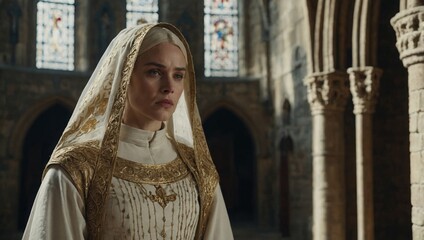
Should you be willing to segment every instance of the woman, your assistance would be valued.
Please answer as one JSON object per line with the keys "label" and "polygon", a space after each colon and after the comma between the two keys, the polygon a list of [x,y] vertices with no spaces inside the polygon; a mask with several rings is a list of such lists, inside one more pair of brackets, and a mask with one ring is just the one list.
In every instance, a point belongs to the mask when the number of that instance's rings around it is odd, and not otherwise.
{"label": "woman", "polygon": [[161,23],[156,25],[147,24],[125,29],[112,41],[87,84],[44,172],[44,177],[35,201],[24,235],[25,239],[233,239],[231,229],[218,181],[218,176],[208,151],[195,99],[195,81],[192,59],[188,46],[181,33],[170,24]]}

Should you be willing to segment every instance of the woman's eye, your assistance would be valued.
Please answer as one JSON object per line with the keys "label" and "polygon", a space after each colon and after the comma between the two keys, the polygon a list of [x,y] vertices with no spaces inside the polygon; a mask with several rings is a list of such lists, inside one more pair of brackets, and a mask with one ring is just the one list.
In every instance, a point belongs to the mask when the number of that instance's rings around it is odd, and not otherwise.
{"label": "woman's eye", "polygon": [[175,78],[178,79],[184,79],[184,75],[182,74],[175,74]]}
{"label": "woman's eye", "polygon": [[149,70],[148,73],[150,76],[161,76],[161,72],[159,70],[153,69],[151,70]]}

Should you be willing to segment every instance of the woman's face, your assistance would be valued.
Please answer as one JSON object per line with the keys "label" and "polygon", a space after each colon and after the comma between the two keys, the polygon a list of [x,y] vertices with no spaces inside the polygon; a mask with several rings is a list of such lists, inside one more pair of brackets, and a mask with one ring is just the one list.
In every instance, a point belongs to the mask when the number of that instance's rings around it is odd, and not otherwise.
{"label": "woman's face", "polygon": [[186,72],[186,60],[180,48],[173,44],[169,43],[160,43],[142,54],[137,58],[129,85],[126,106],[123,118],[123,122],[128,125],[142,129],[153,131],[160,129],[162,122],[168,120],[175,110],[176,106],[184,88],[184,79]]}

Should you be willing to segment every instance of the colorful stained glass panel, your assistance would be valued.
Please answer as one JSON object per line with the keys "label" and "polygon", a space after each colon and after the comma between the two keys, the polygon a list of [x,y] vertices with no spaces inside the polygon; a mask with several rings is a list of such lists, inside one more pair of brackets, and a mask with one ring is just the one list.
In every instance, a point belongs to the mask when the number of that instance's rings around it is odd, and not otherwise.
{"label": "colorful stained glass panel", "polygon": [[135,26],[140,19],[142,19],[147,22],[151,23],[155,23],[158,22],[159,17],[158,10],[158,0],[127,0],[127,4],[126,6],[127,12],[126,16],[127,22],[127,27],[131,26]]}
{"label": "colorful stained glass panel", "polygon": [[74,31],[75,9],[74,0],[40,0],[37,4],[36,55],[36,67],[39,68],[57,69],[64,70],[74,70]]}
{"label": "colorful stained glass panel", "polygon": [[204,18],[205,32],[204,38],[205,50],[205,76],[238,76],[238,19],[237,0],[205,0],[205,14]]}

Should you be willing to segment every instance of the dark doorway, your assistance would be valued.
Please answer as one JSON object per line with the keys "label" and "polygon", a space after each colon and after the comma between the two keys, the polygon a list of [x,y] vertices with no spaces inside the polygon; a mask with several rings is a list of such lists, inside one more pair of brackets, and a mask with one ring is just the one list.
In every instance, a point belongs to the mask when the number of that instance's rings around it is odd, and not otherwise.
{"label": "dark doorway", "polygon": [[69,119],[71,115],[70,111],[61,105],[56,104],[44,112],[34,121],[27,134],[23,147],[23,151],[21,169],[21,183],[20,187],[19,220],[18,224],[19,230],[23,231],[30,213],[32,206],[34,200],[41,182],[42,172]]}
{"label": "dark doorway", "polygon": [[256,197],[255,150],[252,138],[245,124],[237,116],[227,109],[223,108],[216,111],[204,122],[205,133],[213,160],[220,175],[220,184],[229,214],[232,221],[253,221],[255,217],[256,203]]}

